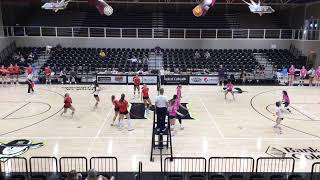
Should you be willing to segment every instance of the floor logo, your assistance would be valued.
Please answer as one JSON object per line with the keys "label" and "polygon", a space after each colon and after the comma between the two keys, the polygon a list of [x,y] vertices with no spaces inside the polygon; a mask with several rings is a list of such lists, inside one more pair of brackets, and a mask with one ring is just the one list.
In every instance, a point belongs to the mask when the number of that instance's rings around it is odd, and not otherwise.
{"label": "floor logo", "polygon": [[311,147],[301,148],[295,148],[289,147],[277,148],[269,146],[266,151],[266,154],[268,154],[275,157],[285,157],[285,156],[294,158],[295,159],[299,159],[304,158],[310,160],[319,160],[320,158],[320,150],[318,150],[318,148]]}
{"label": "floor logo", "polygon": [[0,143],[0,160],[2,161],[6,161],[8,158],[13,157],[19,156],[23,154],[29,150],[30,149],[36,149],[42,147],[44,144],[42,142],[33,144],[32,140],[22,139],[18,139],[20,140],[14,140],[10,142],[6,143]]}

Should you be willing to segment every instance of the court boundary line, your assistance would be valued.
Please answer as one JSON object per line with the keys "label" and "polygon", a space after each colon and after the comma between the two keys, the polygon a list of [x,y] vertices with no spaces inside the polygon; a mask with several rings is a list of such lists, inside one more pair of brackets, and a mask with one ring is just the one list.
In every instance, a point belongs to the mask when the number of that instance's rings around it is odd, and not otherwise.
{"label": "court boundary line", "polygon": [[6,117],[0,118],[4,120],[5,119],[16,112],[20,110],[31,103],[32,102],[28,102],[26,103],[20,107],[14,110],[10,113],[5,116]]}
{"label": "court boundary line", "polygon": [[[293,118],[289,117],[285,117],[285,119],[293,120],[300,121],[320,121],[320,120],[316,119],[311,119],[310,117],[310,120],[302,119]],[[270,104],[266,106],[266,109],[269,113],[273,114],[269,108],[272,107],[270,106],[274,104]],[[305,114],[299,111],[294,108],[292,108],[304,116],[308,117],[305,115]],[[292,107],[291,105],[290,107]]]}
{"label": "court boundary line", "polygon": [[[267,92],[280,91],[278,90],[267,90],[269,91],[264,91],[257,94],[252,97],[250,101],[250,104],[253,110],[257,113],[269,120],[273,122],[275,122],[275,120],[270,118],[259,111],[255,108],[253,104],[253,100],[257,97],[262,94],[269,93]],[[308,132],[307,132],[294,128],[291,127],[283,124],[280,124],[280,126],[282,126],[292,130],[294,130],[301,133],[315,137],[320,139],[320,136],[312,134]]]}
{"label": "court boundary line", "polygon": [[[59,113],[63,108],[62,106],[56,113],[54,113],[46,118],[45,118],[41,120],[30,124],[20,128],[14,130],[8,131],[4,133],[2,133],[1,132],[0,137],[5,135],[20,131],[21,130],[23,130],[38,124],[47,120]],[[52,90],[40,88],[38,89],[42,90],[52,92],[61,96],[61,97],[65,97],[63,95],[59,93]],[[26,101],[32,98],[34,96],[32,96],[26,100],[24,101]]]}
{"label": "court boundary line", "polygon": [[202,105],[205,109],[209,117],[214,125],[218,132],[222,139],[223,138],[224,139],[225,138],[220,128],[210,112],[208,110],[203,101],[201,97],[199,98]]}
{"label": "court boundary line", "polygon": [[47,105],[48,109],[47,107],[47,110],[43,111],[43,112],[27,116],[24,116],[16,118],[2,118],[5,119],[20,119],[33,117],[44,114],[45,113],[51,110],[52,106],[50,104],[42,102],[30,102],[30,104],[35,103]]}

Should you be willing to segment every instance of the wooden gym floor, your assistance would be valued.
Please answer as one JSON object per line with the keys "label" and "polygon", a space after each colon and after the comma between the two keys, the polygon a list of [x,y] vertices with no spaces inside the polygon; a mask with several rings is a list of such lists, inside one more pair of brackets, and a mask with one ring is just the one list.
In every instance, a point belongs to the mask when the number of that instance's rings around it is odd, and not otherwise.
{"label": "wooden gym floor", "polygon": [[[173,138],[173,156],[199,156],[203,157],[220,156],[228,156],[271,157],[267,154],[275,155],[270,149],[274,148],[287,153],[288,158],[293,154],[283,148],[307,148],[320,149],[320,88],[312,87],[283,87],[261,86],[240,86],[246,92],[234,95],[237,99],[233,102],[231,95],[225,101],[221,86],[183,86],[182,101],[188,103],[188,108],[194,120],[187,120],[183,121],[185,129],[181,130],[177,127],[177,134]],[[159,157],[155,157],[155,162],[149,162],[150,156],[152,125],[152,113],[149,114],[147,119],[134,120],[134,131],[129,131],[125,128],[121,130],[110,125],[114,113],[110,98],[111,94],[119,97],[121,93],[125,93],[131,102],[139,102],[140,98],[133,99],[133,86],[105,85],[100,94],[101,102],[97,110],[92,110],[95,102],[91,90],[76,90],[75,87],[89,87],[80,85],[54,85],[50,86],[36,85],[34,94],[26,94],[27,85],[14,86],[0,87],[1,96],[0,101],[0,142],[6,143],[16,139],[31,139],[34,143],[41,142],[46,143],[43,147],[31,150],[22,155],[26,157],[37,156],[85,156],[89,158],[93,156],[117,156],[119,163],[119,171],[137,171],[138,161],[143,161],[144,171],[160,171]],[[272,114],[275,102],[282,99],[281,90],[287,90],[292,102],[291,106],[292,114],[286,112],[282,127],[283,134],[279,134],[272,128],[275,118]],[[299,153],[294,156],[302,158],[296,161],[296,171],[310,171],[312,163],[318,161],[308,152],[304,154]],[[76,112],[72,119],[69,111],[65,116],[60,116],[63,104],[63,96],[65,92],[70,92]],[[166,96],[171,98],[175,91],[176,86],[164,86]],[[150,86],[151,96],[153,102],[157,94],[155,86]],[[320,155],[320,151],[312,153],[316,156]]]}

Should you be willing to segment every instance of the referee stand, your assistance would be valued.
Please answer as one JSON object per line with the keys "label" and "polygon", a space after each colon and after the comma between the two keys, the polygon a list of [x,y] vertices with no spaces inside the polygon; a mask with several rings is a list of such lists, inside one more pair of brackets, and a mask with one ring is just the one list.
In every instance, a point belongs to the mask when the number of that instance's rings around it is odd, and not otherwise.
{"label": "referee stand", "polygon": [[[154,112],[153,117],[153,124],[151,149],[150,160],[152,163],[154,160],[154,156],[160,156],[161,170],[162,173],[162,170],[163,156],[169,156],[173,159],[172,140],[170,127],[169,118],[166,118],[165,127],[165,131],[159,131],[159,129],[157,129],[157,125],[156,106]],[[158,79],[157,89],[159,95],[160,84],[160,80],[162,79]]]}
{"label": "referee stand", "polygon": [[160,156],[161,170],[162,172],[162,166],[163,156],[170,156],[171,158],[173,157],[172,140],[171,134],[170,125],[168,121],[168,118],[166,118],[165,127],[165,131],[159,131],[157,130],[157,126],[156,111],[154,111],[153,118],[153,124],[152,137],[151,152],[150,157],[150,161],[154,162],[154,156]]}

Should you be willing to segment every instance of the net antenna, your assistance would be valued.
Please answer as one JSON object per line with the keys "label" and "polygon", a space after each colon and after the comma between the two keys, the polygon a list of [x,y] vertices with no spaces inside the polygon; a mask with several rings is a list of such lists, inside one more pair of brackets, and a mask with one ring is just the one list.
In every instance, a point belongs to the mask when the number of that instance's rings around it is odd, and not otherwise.
{"label": "net antenna", "polygon": [[261,16],[266,13],[271,14],[269,13],[273,13],[276,11],[270,6],[262,6],[260,0],[257,2],[259,3],[257,3],[252,0],[250,0],[250,2],[245,1],[247,0],[242,0],[243,2],[247,4],[251,12],[254,13],[259,14]]}
{"label": "net antenna", "polygon": [[62,10],[66,9],[67,5],[68,7],[68,3],[72,0],[52,0],[50,1],[45,3],[42,7],[42,9],[49,10],[53,10],[55,12],[59,12],[57,11]]}

